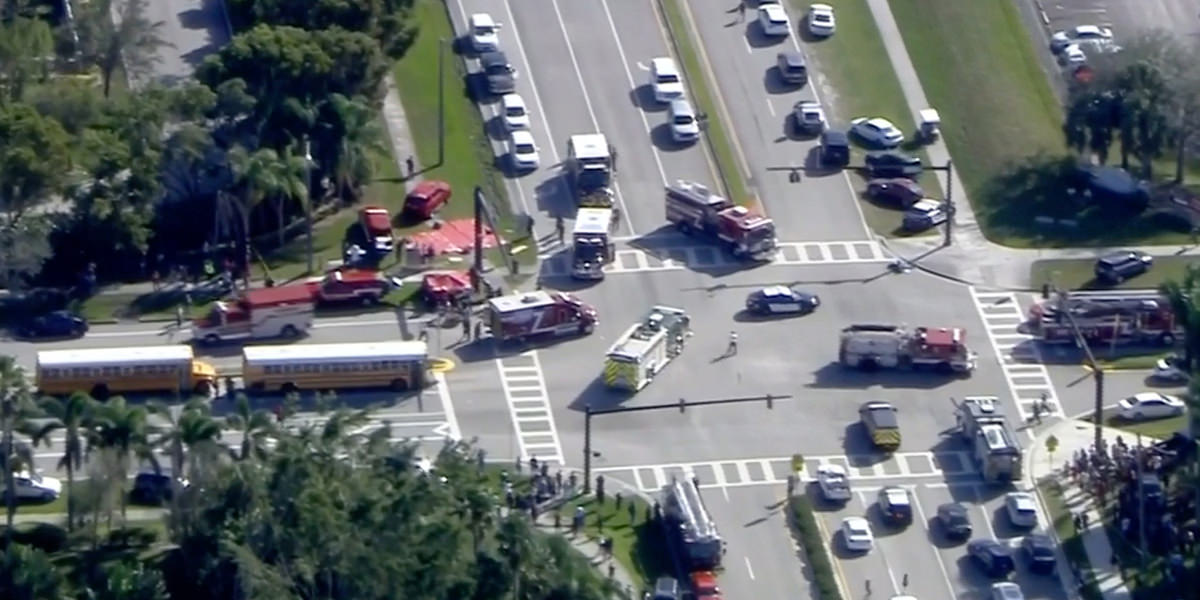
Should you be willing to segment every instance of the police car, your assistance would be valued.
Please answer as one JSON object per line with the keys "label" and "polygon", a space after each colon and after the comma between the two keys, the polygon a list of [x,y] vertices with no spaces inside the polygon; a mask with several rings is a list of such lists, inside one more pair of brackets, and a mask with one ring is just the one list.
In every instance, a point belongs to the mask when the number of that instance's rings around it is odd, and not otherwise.
{"label": "police car", "polygon": [[818,296],[784,286],[772,286],[755,291],[748,295],[746,302],[746,307],[749,312],[763,315],[792,313],[803,314],[814,311],[820,303]]}

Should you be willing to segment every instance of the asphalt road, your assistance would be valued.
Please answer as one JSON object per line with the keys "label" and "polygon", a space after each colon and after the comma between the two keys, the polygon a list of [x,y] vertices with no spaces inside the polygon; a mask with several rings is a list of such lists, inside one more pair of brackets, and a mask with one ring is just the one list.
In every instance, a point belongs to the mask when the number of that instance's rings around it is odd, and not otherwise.
{"label": "asphalt road", "polygon": [[[160,22],[159,37],[169,44],[159,49],[156,61],[150,73],[134,75],[136,85],[153,81],[170,85],[190,80],[194,70],[208,54],[213,53],[229,41],[230,35],[223,0],[153,0],[146,3],[146,18],[152,22]],[[114,6],[114,20],[119,13]]]}
{"label": "asphalt road", "polygon": [[[520,207],[544,222],[558,215],[571,219],[575,209],[561,165],[566,156],[568,138],[574,134],[602,132],[617,150],[616,190],[622,215],[620,236],[644,236],[663,226],[663,186],[680,178],[712,184],[714,178],[702,145],[680,147],[672,142],[666,124],[665,106],[653,103],[648,91],[649,60],[671,54],[651,2],[624,2],[614,11],[607,0],[583,3],[554,0],[495,1],[457,0],[450,3],[457,27],[461,32],[470,13],[487,12],[502,24],[499,43],[518,72],[517,89],[532,111],[532,130],[539,147],[541,169],[516,177],[504,162],[501,166],[516,182]],[[484,98],[488,127],[500,155],[506,151],[499,142],[506,135],[495,116],[494,98]]]}
{"label": "asphalt road", "polygon": [[[771,40],[762,36],[753,10],[746,10],[746,21],[741,23],[728,2],[687,2],[687,6],[732,120],[732,126],[751,171],[751,181],[768,213],[786,233],[781,239],[819,241],[869,239],[873,237],[864,221],[847,172],[822,172],[815,161],[816,139],[797,137],[791,126],[790,111],[797,101],[822,99],[811,83],[802,87],[783,84],[774,66],[778,52],[806,50],[795,25],[802,15],[790,14],[794,32],[786,39]],[[799,184],[789,183],[789,171],[767,171],[770,167],[789,167],[808,166]],[[833,121],[831,127],[845,129],[850,124]]]}

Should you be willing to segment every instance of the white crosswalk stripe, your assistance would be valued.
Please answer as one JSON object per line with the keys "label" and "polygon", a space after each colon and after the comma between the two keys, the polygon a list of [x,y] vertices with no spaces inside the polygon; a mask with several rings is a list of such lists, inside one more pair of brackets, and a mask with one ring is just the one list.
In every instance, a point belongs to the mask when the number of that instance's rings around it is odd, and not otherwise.
{"label": "white crosswalk stripe", "polygon": [[[595,473],[616,477],[633,485],[642,492],[655,492],[674,479],[697,479],[702,489],[738,488],[742,487],[785,484],[792,468],[792,457],[773,457],[682,463],[669,463],[596,468]],[[837,455],[805,457],[801,480],[811,480],[819,465],[834,464],[845,467],[851,480],[881,481],[973,475],[977,472],[967,452],[912,452],[896,453],[889,456],[845,456]]]}
{"label": "white crosswalk stripe", "polygon": [[983,323],[990,343],[999,358],[1003,374],[1017,406],[1020,418],[1026,422],[1034,415],[1034,404],[1045,402],[1047,410],[1042,412],[1043,417],[1062,416],[1063,411],[1034,336],[1019,330],[1027,319],[1015,294],[1010,292],[981,292],[971,287],[972,298]]}
{"label": "white crosswalk stripe", "polygon": [[[712,246],[687,246],[663,247],[652,252],[639,249],[617,248],[614,262],[604,269],[607,274],[667,271],[689,269],[699,270],[732,267],[745,264],[713,244]],[[885,262],[890,260],[878,242],[865,240],[844,242],[796,242],[780,243],[776,255],[769,264],[777,266],[871,263]],[[562,247],[556,243],[551,247],[542,248],[544,261],[542,267],[543,276],[564,276],[569,274],[569,252],[552,253],[546,251]]]}
{"label": "white crosswalk stripe", "polygon": [[531,351],[503,359],[496,359],[504,394],[510,410],[510,415],[522,458],[536,457],[541,461],[564,463],[563,453],[546,390],[542,369],[536,351]]}

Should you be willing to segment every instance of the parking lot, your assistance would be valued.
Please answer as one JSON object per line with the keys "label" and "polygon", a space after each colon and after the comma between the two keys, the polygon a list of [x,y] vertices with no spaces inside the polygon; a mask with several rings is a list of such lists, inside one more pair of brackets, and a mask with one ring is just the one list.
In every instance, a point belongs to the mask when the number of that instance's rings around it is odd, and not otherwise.
{"label": "parking lot", "polygon": [[[890,527],[884,523],[876,501],[881,485],[855,485],[852,479],[853,498],[843,506],[818,502],[818,519],[829,538],[837,569],[851,596],[858,597],[862,594],[878,594],[884,597],[910,595],[920,598],[988,598],[992,582],[967,555],[967,542],[948,539],[934,519],[939,505],[953,501],[965,504],[973,529],[972,540],[992,538],[1013,547],[1017,571],[1008,579],[1020,585],[1026,598],[1064,598],[1057,576],[1035,574],[1028,569],[1026,557],[1018,550],[1022,539],[1031,530],[1013,528],[1005,512],[1004,496],[1011,488],[986,485],[978,481],[962,481],[911,483],[889,483],[909,490],[914,512],[913,522],[905,527]],[[837,531],[843,518],[862,515],[868,519],[875,538],[874,549],[867,553],[848,552]],[[1047,521],[1039,508],[1039,530],[1043,530]],[[814,489],[809,492],[819,498],[819,491]]]}

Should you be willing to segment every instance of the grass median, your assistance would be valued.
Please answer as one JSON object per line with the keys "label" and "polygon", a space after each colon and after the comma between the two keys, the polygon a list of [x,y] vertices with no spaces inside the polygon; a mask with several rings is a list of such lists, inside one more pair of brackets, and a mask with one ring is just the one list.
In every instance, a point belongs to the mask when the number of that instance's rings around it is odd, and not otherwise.
{"label": "grass median", "polygon": [[824,600],[842,600],[842,593],[820,528],[818,524],[811,498],[804,494],[791,496],[789,503],[791,514],[790,523],[807,557],[809,566],[812,571],[812,580],[817,592],[816,596]]}
{"label": "grass median", "polygon": [[694,31],[682,0],[657,0],[665,19],[676,53],[680,59],[693,97],[699,105],[699,110],[707,115],[705,133],[730,199],[740,205],[748,205],[754,202],[746,187],[744,174],[734,149],[731,133],[724,123],[722,117],[725,113],[720,109],[717,98],[713,91],[712,76],[703,53],[703,48],[695,43]]}
{"label": "grass median", "polygon": [[1081,581],[1079,592],[1084,600],[1104,600],[1100,591],[1091,569],[1091,565],[1082,541],[1075,529],[1071,513],[1067,506],[1061,490],[1055,482],[1038,484],[1038,489],[1045,505],[1050,520],[1064,554],[1068,561],[1071,569]]}

